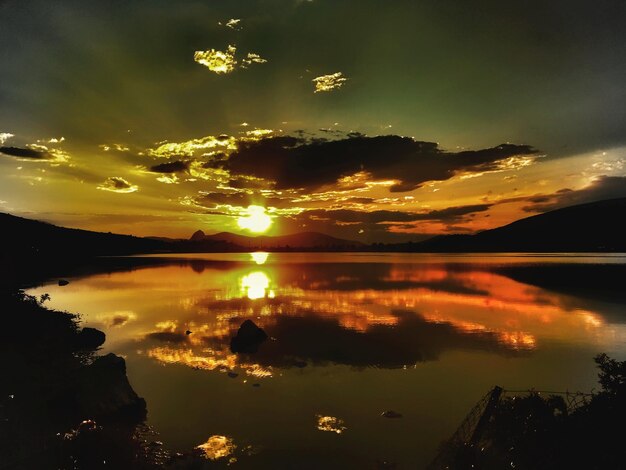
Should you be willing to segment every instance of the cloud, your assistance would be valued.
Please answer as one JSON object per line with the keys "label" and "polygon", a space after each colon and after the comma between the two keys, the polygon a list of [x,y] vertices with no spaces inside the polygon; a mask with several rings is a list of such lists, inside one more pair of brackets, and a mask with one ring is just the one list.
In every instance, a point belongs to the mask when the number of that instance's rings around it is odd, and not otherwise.
{"label": "cloud", "polygon": [[417,141],[411,138],[394,135],[371,137],[357,135],[337,140],[311,139],[289,136],[270,137],[256,141],[241,141],[224,165],[233,175],[250,175],[274,181],[276,189],[300,189],[311,190],[334,184],[340,179],[366,173],[372,181],[390,181],[390,191],[403,192],[415,189],[427,182],[446,180],[458,174],[474,172],[505,171],[532,163],[538,156],[537,150],[527,145],[502,144],[496,147],[474,151],[448,152],[441,150],[436,143]]}
{"label": "cloud", "polygon": [[108,177],[101,185],[97,186],[98,189],[112,192],[121,193],[130,193],[135,192],[139,189],[137,185],[133,185],[123,178],[121,177]]}
{"label": "cloud", "polygon": [[237,148],[237,140],[233,137],[225,134],[221,134],[217,136],[208,136],[181,142],[171,142],[165,141],[157,143],[155,148],[147,149],[146,154],[152,157],[163,158],[170,158],[191,157],[195,155],[204,156],[214,155],[220,152],[234,150]]}
{"label": "cloud", "polygon": [[[538,195],[521,199],[529,203],[521,209],[527,212],[545,212],[569,206],[603,200],[626,197],[626,176],[599,176],[587,187],[577,190],[566,188],[560,190],[555,193],[546,195]],[[501,202],[514,202],[514,199]]]}
{"label": "cloud", "polygon": [[208,205],[225,205],[242,207],[246,207],[250,205],[261,205],[265,207],[270,207],[283,206],[289,204],[289,199],[285,198],[269,197],[262,194],[250,194],[247,192],[237,191],[239,192],[201,192],[199,196],[193,199],[196,204],[202,207],[208,207]]}
{"label": "cloud", "polygon": [[339,89],[343,86],[348,79],[344,77],[342,72],[337,72],[332,74],[319,76],[311,80],[315,86],[314,93],[327,92]]}
{"label": "cloud", "polygon": [[31,161],[37,160],[44,161],[54,164],[67,162],[70,158],[69,154],[62,149],[54,148],[39,144],[28,144],[26,148],[16,147],[0,147],[0,153],[26,161],[30,160]]}
{"label": "cloud", "polygon": [[265,63],[268,61],[259,55],[255,53],[248,53],[246,57],[242,61],[242,67],[245,68],[250,65],[254,63]]}
{"label": "cloud", "polygon": [[231,18],[225,24],[225,26],[234,30],[241,30],[242,28],[241,24],[241,19]]}
{"label": "cloud", "polygon": [[99,145],[99,148],[106,152],[113,150],[115,150],[119,152],[126,152],[130,151],[130,148],[122,144],[116,143],[112,143],[114,144],[103,144]]}
{"label": "cloud", "polygon": [[393,211],[386,210],[360,211],[345,209],[331,210],[319,209],[309,210],[302,213],[300,217],[311,217],[331,220],[336,222],[359,223],[370,223],[377,224],[383,222],[404,222],[427,221],[456,222],[471,214],[487,211],[493,204],[477,204],[473,205],[452,207],[444,209],[419,212]]}
{"label": "cloud", "polygon": [[225,74],[234,71],[238,61],[235,59],[236,47],[231,45],[229,45],[226,51],[222,51],[214,49],[210,49],[205,51],[195,51],[194,56],[194,61],[209,68],[209,70],[218,74]]}
{"label": "cloud", "polygon": [[21,158],[40,160],[46,160],[52,158],[47,152],[33,149],[29,148],[7,147],[0,147],[0,153],[10,156]]}
{"label": "cloud", "polygon": [[160,173],[174,173],[183,172],[189,170],[190,164],[188,161],[176,161],[160,164],[155,165],[149,168],[151,172]]}
{"label": "cloud", "polygon": [[2,145],[9,139],[15,136],[14,135],[14,134],[3,132],[1,133],[0,134],[0,145]]}
{"label": "cloud", "polygon": [[237,50],[236,46],[229,45],[226,51],[211,49],[204,51],[195,51],[194,56],[194,60],[198,63],[205,66],[210,70],[218,74],[227,74],[232,72],[239,68],[246,68],[255,63],[259,64],[266,63],[267,59],[263,58],[259,54],[250,52],[242,58],[240,65],[236,55]]}

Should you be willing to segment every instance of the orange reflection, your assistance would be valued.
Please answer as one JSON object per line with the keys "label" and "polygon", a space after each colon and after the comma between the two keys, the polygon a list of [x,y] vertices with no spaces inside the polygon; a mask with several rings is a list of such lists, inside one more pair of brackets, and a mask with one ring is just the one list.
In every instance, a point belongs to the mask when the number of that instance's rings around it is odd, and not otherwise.
{"label": "orange reflection", "polygon": [[234,444],[232,439],[226,436],[218,435],[213,435],[204,443],[196,447],[202,451],[205,458],[211,460],[215,460],[230,456],[236,449],[236,445]]}
{"label": "orange reflection", "polygon": [[[412,315],[430,323],[451,325],[456,331],[468,334],[490,334],[509,349],[528,350],[539,348],[544,339],[606,347],[626,340],[626,332],[619,325],[607,324],[600,312],[576,298],[525,284],[484,268],[451,269],[443,264],[391,264],[387,269],[371,272],[372,266],[344,265],[327,267],[311,264],[274,264],[253,270],[240,264],[203,266],[200,275],[187,265],[179,264],[145,268],[135,271],[97,275],[73,281],[81,289],[67,290],[52,285],[42,288],[53,296],[52,307],[83,312],[87,321],[105,330],[109,347],[133,341],[144,341],[147,335],[156,331],[166,332],[179,343],[144,347],[148,356],[167,364],[177,363],[205,370],[232,370],[238,368],[248,375],[259,377],[271,377],[271,369],[242,361],[228,351],[228,338],[232,337],[243,320],[249,318],[270,331],[279,319],[307,315],[334,321],[345,329],[366,333],[379,327],[400,328],[403,316]],[[133,321],[118,319],[110,312],[133,312],[125,316]],[[256,261],[253,252],[237,259]]]}
{"label": "orange reflection", "polygon": [[[246,275],[241,279],[241,285],[242,289],[246,294],[248,298],[252,300],[264,298],[269,289],[270,281],[267,275],[261,271],[257,271]],[[268,293],[271,298],[273,295],[273,291],[269,291]]]}
{"label": "orange reflection", "polygon": [[332,432],[339,434],[343,433],[347,429],[344,425],[344,421],[336,417],[328,416],[316,415],[317,421],[317,429],[321,431]]}
{"label": "orange reflection", "polygon": [[217,369],[223,372],[233,371],[239,369],[247,375],[257,378],[265,378],[272,377],[273,373],[271,367],[265,367],[255,363],[250,363],[240,362],[237,355],[221,350],[214,350],[206,348],[197,352],[192,349],[177,348],[169,347],[157,347],[148,350],[146,355],[164,364],[181,364],[196,369],[213,371]]}
{"label": "orange reflection", "polygon": [[267,260],[269,256],[269,253],[265,252],[254,252],[249,254],[252,260],[253,261],[257,264],[260,265],[264,264]]}

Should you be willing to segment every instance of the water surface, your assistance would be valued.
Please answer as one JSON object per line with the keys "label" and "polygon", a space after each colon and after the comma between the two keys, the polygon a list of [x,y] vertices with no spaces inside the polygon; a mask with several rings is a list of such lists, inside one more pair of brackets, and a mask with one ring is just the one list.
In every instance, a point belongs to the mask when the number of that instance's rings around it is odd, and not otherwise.
{"label": "water surface", "polygon": [[[52,282],[30,292],[51,294],[51,307],[81,313],[84,324],[102,329],[108,335],[104,350],[126,356],[129,380],[139,395],[147,399],[148,421],[169,448],[184,451],[202,444],[207,457],[234,467],[321,468],[422,468],[433,458],[441,441],[451,435],[474,403],[496,384],[512,390],[522,389],[586,391],[598,386],[592,356],[604,351],[622,360],[626,355],[626,301],[616,279],[626,265],[624,255],[461,255],[244,253],[177,255],[126,259],[121,267],[77,275],[63,288]],[[233,354],[228,346],[231,338],[245,319],[251,319],[271,337],[253,354]],[[388,419],[380,414],[391,410],[402,416]]]}

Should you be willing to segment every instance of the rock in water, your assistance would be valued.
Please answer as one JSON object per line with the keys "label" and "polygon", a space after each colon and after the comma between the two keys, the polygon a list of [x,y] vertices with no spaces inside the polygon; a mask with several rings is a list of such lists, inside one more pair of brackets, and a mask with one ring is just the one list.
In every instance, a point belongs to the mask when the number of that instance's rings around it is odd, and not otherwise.
{"label": "rock in water", "polygon": [[108,354],[98,358],[89,366],[82,371],[77,384],[76,403],[77,408],[84,416],[101,417],[109,417],[113,415],[117,415],[122,418],[133,419],[145,417],[146,411],[146,402],[137,395],[130,385],[126,375],[126,367],[124,359],[113,354]]}
{"label": "rock in water", "polygon": [[233,353],[253,353],[257,352],[260,345],[268,338],[267,334],[252,321],[251,320],[247,320],[242,323],[239,329],[236,336],[231,339],[230,348]]}
{"label": "rock in water", "polygon": [[106,339],[106,335],[101,331],[94,328],[85,327],[78,333],[77,340],[77,344],[78,348],[83,349],[95,349],[99,347],[104,343]]}

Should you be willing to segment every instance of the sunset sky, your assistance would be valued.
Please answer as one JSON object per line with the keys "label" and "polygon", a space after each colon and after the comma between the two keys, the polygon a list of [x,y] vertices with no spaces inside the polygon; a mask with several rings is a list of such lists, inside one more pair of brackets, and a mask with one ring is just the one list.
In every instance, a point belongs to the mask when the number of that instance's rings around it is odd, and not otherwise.
{"label": "sunset sky", "polygon": [[394,0],[84,0],[76,1],[0,0],[0,211],[66,226],[121,233],[188,238],[195,230],[252,234],[237,222],[250,205],[263,207],[272,220],[268,235],[312,231],[368,242],[418,240],[440,233],[471,233],[559,207],[626,195],[626,3],[621,0],[488,1]]}

